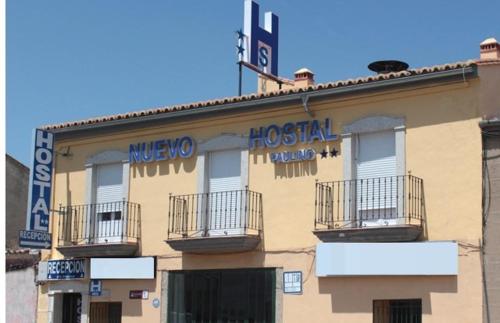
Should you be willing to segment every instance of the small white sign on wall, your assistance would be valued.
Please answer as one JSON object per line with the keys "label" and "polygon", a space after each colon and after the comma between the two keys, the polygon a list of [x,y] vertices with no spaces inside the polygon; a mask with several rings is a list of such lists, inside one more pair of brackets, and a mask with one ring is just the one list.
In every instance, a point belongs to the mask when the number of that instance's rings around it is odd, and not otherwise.
{"label": "small white sign on wall", "polygon": [[283,275],[283,287],[284,293],[297,294],[302,294],[302,272],[300,271],[292,271],[290,272],[284,272]]}

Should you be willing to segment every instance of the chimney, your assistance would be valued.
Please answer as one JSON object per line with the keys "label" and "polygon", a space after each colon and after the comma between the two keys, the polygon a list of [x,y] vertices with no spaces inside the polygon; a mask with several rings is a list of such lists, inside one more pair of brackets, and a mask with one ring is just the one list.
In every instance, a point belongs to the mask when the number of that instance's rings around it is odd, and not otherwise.
{"label": "chimney", "polygon": [[298,88],[307,87],[311,85],[314,85],[314,73],[308,69],[306,68],[301,68],[294,73],[295,78],[294,83],[294,88]]}
{"label": "chimney", "polygon": [[489,38],[480,43],[480,59],[483,60],[499,60],[500,58],[500,45],[496,39],[494,38]]}

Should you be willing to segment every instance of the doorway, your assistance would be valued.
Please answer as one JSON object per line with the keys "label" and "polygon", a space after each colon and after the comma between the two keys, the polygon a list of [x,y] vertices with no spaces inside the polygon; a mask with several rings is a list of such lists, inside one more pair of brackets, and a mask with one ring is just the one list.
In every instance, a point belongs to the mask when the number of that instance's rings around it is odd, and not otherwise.
{"label": "doorway", "polygon": [[220,322],[275,323],[275,304],[276,272],[274,268],[256,268],[254,269],[210,270],[176,271],[168,273],[168,322],[174,323],[197,322],[215,323]]}
{"label": "doorway", "polygon": [[122,302],[91,302],[90,305],[90,323],[121,323],[122,309]]}
{"label": "doorway", "polygon": [[62,313],[62,322],[67,323],[81,323],[82,298],[80,293],[63,293],[63,299],[62,306],[63,304]]}

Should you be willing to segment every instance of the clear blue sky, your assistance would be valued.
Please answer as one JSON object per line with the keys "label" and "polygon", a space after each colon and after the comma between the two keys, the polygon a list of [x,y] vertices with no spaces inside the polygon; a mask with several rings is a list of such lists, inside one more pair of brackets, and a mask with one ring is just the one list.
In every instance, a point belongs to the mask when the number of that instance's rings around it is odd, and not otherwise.
{"label": "clear blue sky", "polygon": [[[30,162],[32,129],[37,126],[104,115],[233,95],[237,94],[236,38],[234,32],[243,24],[243,0],[206,1],[194,0],[77,0],[7,0],[7,116],[6,151],[25,164]],[[279,75],[289,78],[299,67],[308,67],[316,73],[316,81],[323,82],[372,74],[365,66],[372,61],[382,59],[400,59],[415,67],[439,64],[479,57],[479,42],[488,37],[500,38],[500,1],[450,1],[428,0],[413,1],[285,0],[258,0],[262,11],[274,11],[280,18],[280,42]],[[244,93],[254,92],[256,88],[256,79],[252,72],[245,71]]]}

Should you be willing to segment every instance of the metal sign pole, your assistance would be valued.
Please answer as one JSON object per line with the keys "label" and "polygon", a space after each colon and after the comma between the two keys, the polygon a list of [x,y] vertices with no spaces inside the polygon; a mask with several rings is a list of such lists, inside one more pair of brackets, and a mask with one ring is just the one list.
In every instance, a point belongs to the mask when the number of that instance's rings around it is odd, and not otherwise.
{"label": "metal sign pole", "polygon": [[239,68],[239,83],[238,92],[238,96],[241,96],[242,94],[242,65],[241,61],[238,62]]}

